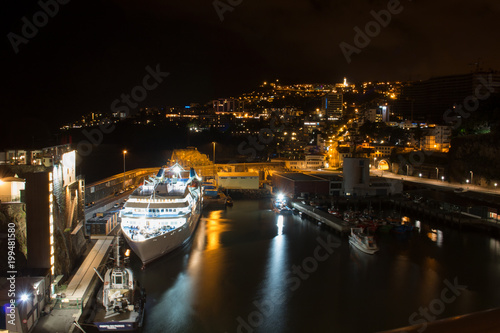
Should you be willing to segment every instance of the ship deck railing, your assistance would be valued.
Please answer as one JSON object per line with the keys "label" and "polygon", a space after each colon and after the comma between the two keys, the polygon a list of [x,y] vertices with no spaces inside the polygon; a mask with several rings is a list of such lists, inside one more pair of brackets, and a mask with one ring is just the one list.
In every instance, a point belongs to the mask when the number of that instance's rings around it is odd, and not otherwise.
{"label": "ship deck railing", "polygon": [[136,227],[123,226],[122,228],[132,240],[137,241],[142,241],[159,236],[172,231],[179,228],[174,227],[166,228],[168,227],[153,228],[145,227],[141,228],[136,226]]}
{"label": "ship deck railing", "polygon": [[136,214],[126,213],[122,212],[121,215],[123,217],[127,217],[138,218],[142,217],[147,218],[177,218],[181,216],[185,215],[185,212],[166,213],[150,214]]}

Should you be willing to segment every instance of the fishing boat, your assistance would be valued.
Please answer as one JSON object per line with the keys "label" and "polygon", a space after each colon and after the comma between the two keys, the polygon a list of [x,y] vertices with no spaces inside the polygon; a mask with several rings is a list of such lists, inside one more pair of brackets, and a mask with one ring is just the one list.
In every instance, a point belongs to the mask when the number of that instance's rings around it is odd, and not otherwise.
{"label": "fishing boat", "polygon": [[99,331],[136,331],[142,328],[144,316],[146,297],[145,290],[140,287],[138,282],[135,278],[131,269],[124,267],[124,261],[120,261],[120,255],[119,240],[116,241],[115,261],[114,265],[107,270],[103,278],[99,275],[103,283],[102,291],[98,296],[99,301],[96,310],[96,314],[93,321]]}
{"label": "fishing boat", "polygon": [[121,219],[121,228],[125,239],[131,248],[143,262],[143,267],[147,264],[177,248],[188,241],[196,228],[201,215],[202,205],[201,180],[193,169],[186,170],[177,163],[170,167],[162,167],[155,178],[151,178],[132,193],[120,213]]}
{"label": "fishing boat", "polygon": [[369,254],[373,254],[379,250],[372,235],[368,235],[364,233],[362,228],[351,228],[351,233],[349,236],[349,243],[363,252]]}

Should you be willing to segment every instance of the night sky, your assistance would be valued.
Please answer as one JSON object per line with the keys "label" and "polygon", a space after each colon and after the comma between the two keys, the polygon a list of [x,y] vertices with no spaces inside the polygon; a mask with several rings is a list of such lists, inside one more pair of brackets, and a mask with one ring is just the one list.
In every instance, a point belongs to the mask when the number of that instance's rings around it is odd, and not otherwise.
{"label": "night sky", "polygon": [[484,69],[500,69],[497,17],[500,13],[500,3],[496,0],[400,1],[399,13],[391,15],[391,22],[380,30],[358,54],[353,54],[348,65],[339,45],[342,41],[354,46],[355,25],[364,30],[366,24],[374,19],[370,12],[387,9],[388,1],[268,0],[220,0],[220,4],[233,3],[232,10],[224,12],[221,21],[212,1],[89,1],[73,0],[59,6],[58,13],[39,28],[35,36],[18,45],[19,53],[15,53],[8,37],[10,32],[22,37],[23,16],[33,23],[33,15],[42,9],[36,1],[17,0],[6,3],[2,12],[2,86],[0,102],[3,118],[2,129],[20,122],[38,125],[51,120],[67,123],[90,111],[109,112],[111,103],[123,93],[128,93],[144,79],[147,65],[154,68],[159,64],[161,71],[170,73],[157,88],[149,91],[147,97],[138,107],[186,104],[190,102],[205,102],[216,97],[227,97],[251,90],[264,80],[280,79],[283,83],[340,83],[345,75],[349,81],[374,80],[416,80],[438,75],[466,73],[474,69],[471,64],[479,59]]}

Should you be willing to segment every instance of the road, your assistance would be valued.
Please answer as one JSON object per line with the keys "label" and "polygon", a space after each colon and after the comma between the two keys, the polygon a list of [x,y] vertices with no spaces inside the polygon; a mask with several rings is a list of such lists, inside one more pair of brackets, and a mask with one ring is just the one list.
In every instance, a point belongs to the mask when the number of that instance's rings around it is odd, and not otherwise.
{"label": "road", "polygon": [[452,190],[462,188],[466,191],[474,191],[496,195],[500,195],[500,189],[488,188],[476,185],[463,184],[457,183],[452,183],[445,181],[435,179],[431,179],[423,178],[412,176],[408,176],[397,174],[391,172],[374,169],[370,170],[370,175],[375,176],[387,178],[396,179],[427,185],[442,187]]}

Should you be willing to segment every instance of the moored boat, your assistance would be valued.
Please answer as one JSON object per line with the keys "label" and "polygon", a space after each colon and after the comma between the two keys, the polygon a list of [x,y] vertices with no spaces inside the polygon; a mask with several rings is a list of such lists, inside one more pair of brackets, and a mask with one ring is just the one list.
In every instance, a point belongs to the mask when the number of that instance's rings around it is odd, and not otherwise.
{"label": "moored boat", "polygon": [[115,262],[113,266],[107,270],[103,278],[99,275],[103,283],[102,292],[98,297],[100,301],[96,309],[96,314],[93,321],[99,331],[136,331],[141,329],[143,325],[146,297],[144,289],[140,288],[138,281],[135,279],[131,269],[124,266],[124,262],[120,261],[119,242],[117,239],[116,243]]}
{"label": "moored boat", "polygon": [[369,254],[373,254],[379,250],[372,235],[368,235],[364,233],[362,228],[351,228],[351,233],[349,236],[349,243],[363,252]]}
{"label": "moored boat", "polygon": [[201,215],[202,203],[201,180],[193,169],[188,171],[176,164],[170,167],[162,167],[156,177],[146,180],[142,186],[135,190],[129,198],[120,214],[121,218],[121,228],[125,239],[131,248],[135,252],[145,265],[158,258],[170,252],[188,241],[196,228]]}

